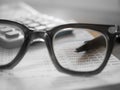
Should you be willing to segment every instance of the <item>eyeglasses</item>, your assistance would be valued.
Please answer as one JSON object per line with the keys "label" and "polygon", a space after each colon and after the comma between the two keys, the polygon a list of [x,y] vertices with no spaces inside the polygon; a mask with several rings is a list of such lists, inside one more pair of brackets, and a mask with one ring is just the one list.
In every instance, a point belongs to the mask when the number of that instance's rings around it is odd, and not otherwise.
{"label": "eyeglasses", "polygon": [[0,68],[1,70],[13,68],[15,66],[20,62],[22,58],[25,54],[32,41],[36,39],[40,39],[40,42],[45,42],[49,53],[53,63],[56,68],[60,71],[68,74],[79,75],[91,75],[96,74],[102,71],[106,65],[108,61],[112,51],[116,37],[120,34],[119,27],[120,26],[110,25],[90,24],[74,23],[57,26],[47,31],[36,31],[28,29],[26,26],[17,22],[6,20],[0,20]]}

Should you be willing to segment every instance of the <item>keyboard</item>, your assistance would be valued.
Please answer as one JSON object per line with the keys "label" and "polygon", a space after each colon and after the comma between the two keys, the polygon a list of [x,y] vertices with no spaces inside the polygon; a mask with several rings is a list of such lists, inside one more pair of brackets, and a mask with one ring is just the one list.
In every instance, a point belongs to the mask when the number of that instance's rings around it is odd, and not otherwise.
{"label": "keyboard", "polygon": [[[27,27],[32,30],[40,31],[44,31],[49,30],[54,27],[58,25],[64,24],[69,22],[70,21],[65,21],[61,19],[45,14],[38,12],[36,10],[24,3],[20,3],[20,2],[18,3],[8,4],[0,6],[0,19],[5,19],[15,21],[25,25]],[[23,40],[23,34],[19,33],[16,29],[11,26],[8,27],[6,24],[6,26],[3,30],[3,28],[0,24],[0,35],[1,33],[0,40],[1,44],[0,45],[1,46],[5,48],[14,48],[19,46]],[[3,33],[4,31],[4,35]]]}
{"label": "keyboard", "polygon": [[7,19],[16,21],[21,23],[27,26],[28,28],[36,30],[43,30],[48,29],[50,28],[58,25],[67,23],[67,22],[61,19],[45,14],[38,12],[36,10],[24,3],[16,3],[14,4],[4,5],[0,7],[0,13],[1,11],[0,16],[0,18],[3,19]]}

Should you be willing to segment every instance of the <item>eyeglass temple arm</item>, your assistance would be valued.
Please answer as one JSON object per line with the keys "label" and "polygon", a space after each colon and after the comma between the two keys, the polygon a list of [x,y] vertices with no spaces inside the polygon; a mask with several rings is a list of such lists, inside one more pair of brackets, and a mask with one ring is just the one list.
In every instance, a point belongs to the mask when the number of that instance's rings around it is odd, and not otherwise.
{"label": "eyeglass temple arm", "polygon": [[79,52],[86,51],[97,48],[97,47],[104,46],[105,45],[104,38],[104,37],[100,35],[100,36],[97,37],[91,40],[87,41],[84,42],[84,45],[81,46],[75,49],[77,50],[74,52]]}
{"label": "eyeglass temple arm", "polygon": [[120,43],[120,26],[118,26],[118,31],[119,33],[116,38],[116,41]]}

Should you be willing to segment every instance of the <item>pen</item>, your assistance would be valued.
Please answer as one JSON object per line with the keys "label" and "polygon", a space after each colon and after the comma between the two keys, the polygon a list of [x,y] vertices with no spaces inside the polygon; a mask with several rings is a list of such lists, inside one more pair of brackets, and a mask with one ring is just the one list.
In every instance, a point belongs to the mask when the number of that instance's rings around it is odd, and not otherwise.
{"label": "pen", "polygon": [[91,50],[97,48],[99,48],[101,46],[105,46],[104,40],[105,40],[103,36],[101,36],[103,35],[99,36],[91,40],[85,41],[83,45],[75,49],[77,50],[74,52],[79,52]]}

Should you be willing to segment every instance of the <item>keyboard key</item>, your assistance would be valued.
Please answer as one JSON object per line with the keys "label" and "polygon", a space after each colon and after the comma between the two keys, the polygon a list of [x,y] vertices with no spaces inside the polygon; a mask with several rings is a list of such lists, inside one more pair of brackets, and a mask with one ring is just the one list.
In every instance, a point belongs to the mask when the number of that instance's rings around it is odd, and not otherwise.
{"label": "keyboard key", "polygon": [[56,25],[52,23],[53,24],[49,24],[48,23],[47,28],[50,28],[56,26]]}
{"label": "keyboard key", "polygon": [[13,30],[13,31],[5,33],[5,36],[9,39],[14,38],[14,39],[18,37],[19,35],[19,31]]}
{"label": "keyboard key", "polygon": [[34,28],[39,31],[39,30],[43,30],[46,29],[46,26],[38,26]]}
{"label": "keyboard key", "polygon": [[5,26],[7,27],[1,28],[0,29],[0,33],[4,35],[7,31],[8,32],[12,31],[12,28]]}
{"label": "keyboard key", "polygon": [[39,23],[32,23],[27,26],[29,27],[36,27],[40,25]]}

